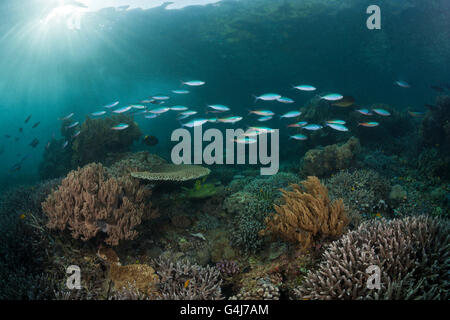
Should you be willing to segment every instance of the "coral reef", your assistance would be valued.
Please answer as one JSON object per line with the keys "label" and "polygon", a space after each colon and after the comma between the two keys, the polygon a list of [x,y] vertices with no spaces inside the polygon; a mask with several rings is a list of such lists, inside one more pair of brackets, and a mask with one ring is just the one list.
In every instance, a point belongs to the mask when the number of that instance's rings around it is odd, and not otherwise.
{"label": "coral reef", "polygon": [[221,285],[220,272],[213,267],[208,266],[202,267],[192,263],[187,260],[179,260],[175,262],[169,259],[161,257],[154,261],[156,270],[160,278],[160,287],[161,299],[168,300],[215,300],[222,299],[221,290]]}
{"label": "coral reef", "polygon": [[368,169],[359,169],[354,171],[344,170],[339,172],[331,176],[325,183],[329,191],[329,194],[332,199],[342,198],[350,218],[353,225],[358,225],[362,218],[362,215],[369,215],[383,212],[387,207],[387,202],[391,189],[390,182],[384,177],[372,170]]}
{"label": "coral reef", "polygon": [[[108,153],[115,152],[115,153],[128,151],[133,142],[138,140],[142,134],[137,124],[130,115],[122,114],[100,119],[91,119],[88,116],[81,126],[80,133],[73,142],[72,149],[72,167],[82,166],[92,162],[102,162],[106,157]],[[111,128],[120,123],[125,123],[130,126],[124,131],[111,130]]]}
{"label": "coral reef", "polygon": [[301,159],[300,173],[305,176],[312,175],[320,177],[326,176],[339,170],[349,168],[354,162],[356,154],[360,151],[360,146],[359,139],[355,137],[351,137],[347,142],[341,145],[337,144],[329,145],[323,148],[312,149],[306,152],[305,156]]}
{"label": "coral reef", "polygon": [[136,226],[140,224],[144,213],[149,216],[154,215],[147,212],[151,211],[151,203],[145,203],[152,192],[147,188],[141,187],[137,181],[125,176],[117,178],[111,177],[101,164],[94,163],[69,173],[67,177],[62,181],[61,186],[42,203],[43,210],[49,217],[48,228],[62,230],[69,228],[73,237],[77,239],[80,238],[84,241],[91,239],[101,232],[106,234],[105,243],[116,246],[120,240],[133,239],[137,236]]}
{"label": "coral reef", "polygon": [[326,187],[322,185],[317,177],[309,176],[302,184],[306,191],[304,193],[299,185],[292,185],[293,191],[282,190],[284,202],[281,206],[275,205],[275,209],[276,213],[271,216],[266,218],[267,229],[261,230],[261,234],[269,234],[297,244],[304,250],[310,248],[318,236],[324,237],[325,236],[333,237],[340,236],[348,223],[348,219],[342,199],[331,202],[328,196],[328,191]]}
{"label": "coral reef", "polygon": [[430,107],[423,120],[420,129],[421,145],[428,148],[433,147],[437,148],[443,155],[450,156],[450,142],[450,96],[439,96],[434,106]]}
{"label": "coral reef", "polygon": [[[437,299],[448,300],[450,296],[450,289],[448,281],[448,274],[450,270],[449,250],[450,246],[449,225],[448,220],[418,216],[388,221],[384,219],[367,221],[360,225],[357,230],[348,232],[340,239],[330,244],[323,255],[323,260],[316,270],[309,272],[301,285],[294,290],[298,298],[305,299]],[[366,269],[371,265],[379,266],[381,273],[380,289],[369,289],[366,284],[370,275]]]}

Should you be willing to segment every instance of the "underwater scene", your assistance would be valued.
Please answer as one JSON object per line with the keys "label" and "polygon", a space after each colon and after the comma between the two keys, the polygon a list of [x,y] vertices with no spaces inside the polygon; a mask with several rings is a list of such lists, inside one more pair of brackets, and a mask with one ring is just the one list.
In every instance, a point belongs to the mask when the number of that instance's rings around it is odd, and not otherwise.
{"label": "underwater scene", "polygon": [[172,0],[1,0],[0,13],[0,300],[449,300],[450,291],[450,0]]}

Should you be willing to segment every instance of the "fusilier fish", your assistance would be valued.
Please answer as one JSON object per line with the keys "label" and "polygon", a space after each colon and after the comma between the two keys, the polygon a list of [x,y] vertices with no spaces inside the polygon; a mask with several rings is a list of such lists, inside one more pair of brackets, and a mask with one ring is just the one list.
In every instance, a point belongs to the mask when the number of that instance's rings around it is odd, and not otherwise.
{"label": "fusilier fish", "polygon": [[255,101],[259,100],[268,101],[272,101],[277,100],[281,98],[281,95],[274,93],[267,93],[259,96],[255,96]]}
{"label": "fusilier fish", "polygon": [[119,103],[119,101],[116,101],[112,103],[104,106],[104,108],[108,108],[109,109],[114,107],[118,105]]}
{"label": "fusilier fish", "polygon": [[350,130],[345,126],[343,124],[327,123],[327,127],[328,126],[333,129],[339,131],[346,132]]}
{"label": "fusilier fish", "polygon": [[90,114],[93,116],[100,116],[106,114],[106,111],[97,111],[99,112],[94,112]]}
{"label": "fusilier fish", "polygon": [[297,135],[290,136],[289,140],[290,139],[301,140],[307,140],[307,136],[306,136],[302,134],[295,134]]}
{"label": "fusilier fish", "polygon": [[290,111],[286,113],[279,117],[282,118],[290,118],[297,117],[301,115],[301,112],[299,111]]}
{"label": "fusilier fish", "polygon": [[379,125],[379,123],[377,122],[365,122],[361,123],[358,123],[358,126],[371,127],[375,127]]}
{"label": "fusilier fish", "polygon": [[315,91],[316,89],[315,87],[311,85],[304,84],[302,85],[294,86],[294,88],[299,90],[302,91]]}
{"label": "fusilier fish", "polygon": [[228,123],[234,123],[239,121],[243,119],[242,117],[238,116],[234,116],[230,117],[218,119],[219,122]]}
{"label": "fusilier fish", "polygon": [[114,130],[123,130],[129,127],[129,124],[123,123],[121,123],[117,125],[112,127],[111,129]]}
{"label": "fusilier fish", "polygon": [[183,85],[194,86],[201,86],[205,84],[205,82],[200,80],[189,80],[191,81],[182,82]]}
{"label": "fusilier fish", "polygon": [[306,130],[313,131],[319,130],[323,128],[323,126],[322,125],[314,124],[309,124],[302,127],[302,128]]}
{"label": "fusilier fish", "polygon": [[113,111],[115,113],[119,114],[124,113],[132,109],[132,106],[127,106],[123,107]]}
{"label": "fusilier fish", "polygon": [[219,104],[213,104],[215,105],[210,105],[206,106],[214,110],[222,112],[229,111],[230,109],[229,107]]}
{"label": "fusilier fish", "polygon": [[322,99],[329,101],[337,101],[343,98],[343,96],[341,94],[337,93],[331,93],[329,94],[328,94],[324,96],[319,96],[321,100]]}
{"label": "fusilier fish", "polygon": [[389,116],[391,115],[390,112],[389,112],[386,110],[378,108],[374,109],[372,109],[372,111],[381,116]]}

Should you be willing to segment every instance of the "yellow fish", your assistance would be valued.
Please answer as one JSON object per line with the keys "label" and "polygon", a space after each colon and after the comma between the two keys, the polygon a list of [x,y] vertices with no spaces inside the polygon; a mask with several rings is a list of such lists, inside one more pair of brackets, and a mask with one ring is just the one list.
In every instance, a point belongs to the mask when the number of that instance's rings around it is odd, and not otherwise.
{"label": "yellow fish", "polygon": [[374,215],[378,218],[381,218],[383,216],[379,213],[377,213]]}
{"label": "yellow fish", "polygon": [[187,288],[190,282],[189,278],[184,284],[184,288]]}
{"label": "yellow fish", "polygon": [[18,217],[23,220],[24,218],[25,220],[26,215],[24,214],[22,214]]}

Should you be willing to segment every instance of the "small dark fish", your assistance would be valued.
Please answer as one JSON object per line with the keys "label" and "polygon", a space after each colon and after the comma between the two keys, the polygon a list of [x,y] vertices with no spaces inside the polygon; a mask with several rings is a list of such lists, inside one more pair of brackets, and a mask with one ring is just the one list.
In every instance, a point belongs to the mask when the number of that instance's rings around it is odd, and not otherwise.
{"label": "small dark fish", "polygon": [[31,118],[32,115],[30,114],[26,119],[24,122],[24,123],[28,123],[28,122]]}
{"label": "small dark fish", "polygon": [[48,142],[45,148],[47,150],[50,148],[51,142],[52,141],[48,141]]}
{"label": "small dark fish", "polygon": [[28,154],[23,157],[22,158],[20,161],[22,163],[31,155],[29,154]]}
{"label": "small dark fish", "polygon": [[143,137],[142,142],[147,145],[150,146],[155,146],[159,142],[157,138],[154,136],[147,135]]}
{"label": "small dark fish", "polygon": [[18,164],[13,165],[9,171],[11,172],[15,172],[20,170],[22,165],[21,163],[16,163]]}
{"label": "small dark fish", "polygon": [[437,86],[433,86],[435,85],[431,86],[432,89],[438,92],[444,92],[445,90],[444,88]]}
{"label": "small dark fish", "polygon": [[38,139],[34,139],[30,144],[30,147],[31,145],[34,149],[39,143],[39,140]]}
{"label": "small dark fish", "polygon": [[15,137],[14,141],[17,142],[21,139],[19,137]]}
{"label": "small dark fish", "polygon": [[19,132],[22,133],[23,133],[23,128],[19,128]]}
{"label": "small dark fish", "polygon": [[435,109],[436,107],[434,105],[428,104],[424,104],[425,107],[431,110]]}
{"label": "small dark fish", "polygon": [[5,134],[4,137],[8,139],[12,137],[11,136],[7,134]]}
{"label": "small dark fish", "polygon": [[32,127],[32,128],[36,128],[40,123],[41,122],[39,122],[35,123]]}

